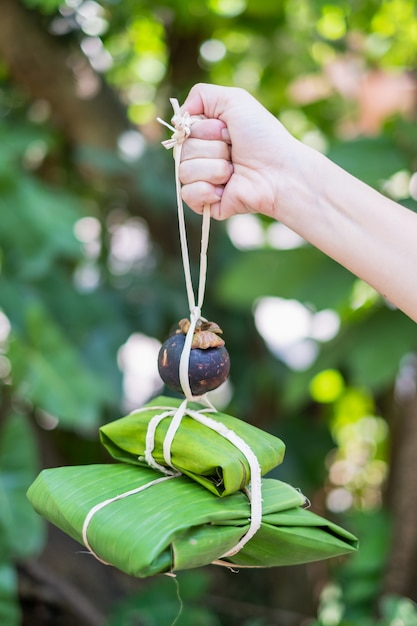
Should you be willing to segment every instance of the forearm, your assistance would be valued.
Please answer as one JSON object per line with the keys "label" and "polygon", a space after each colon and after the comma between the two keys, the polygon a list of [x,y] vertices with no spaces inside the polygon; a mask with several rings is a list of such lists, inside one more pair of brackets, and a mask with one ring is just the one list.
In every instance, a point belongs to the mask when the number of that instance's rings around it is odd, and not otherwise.
{"label": "forearm", "polygon": [[304,153],[305,164],[303,182],[297,184],[298,190],[293,190],[291,203],[287,203],[278,218],[314,245],[368,283],[417,322],[417,214],[397,204],[350,175],[323,156],[308,149]]}

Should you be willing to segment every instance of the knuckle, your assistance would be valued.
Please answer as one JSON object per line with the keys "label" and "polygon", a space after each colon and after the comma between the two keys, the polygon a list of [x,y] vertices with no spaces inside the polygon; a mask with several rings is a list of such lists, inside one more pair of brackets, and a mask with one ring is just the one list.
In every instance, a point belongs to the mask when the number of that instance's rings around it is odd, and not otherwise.
{"label": "knuckle", "polygon": [[193,169],[190,165],[188,161],[183,161],[185,162],[181,162],[178,171],[179,178],[181,183],[185,185],[191,182],[190,173],[191,173]]}
{"label": "knuckle", "polygon": [[224,159],[223,159],[218,162],[218,170],[215,177],[217,179],[214,182],[217,184],[222,184],[226,183],[229,179],[231,174],[230,165],[230,163]]}

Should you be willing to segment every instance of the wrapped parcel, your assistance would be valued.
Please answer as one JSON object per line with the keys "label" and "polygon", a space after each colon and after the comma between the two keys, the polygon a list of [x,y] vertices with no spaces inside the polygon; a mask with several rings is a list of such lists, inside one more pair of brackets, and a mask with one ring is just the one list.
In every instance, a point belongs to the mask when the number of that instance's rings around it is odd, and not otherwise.
{"label": "wrapped parcel", "polygon": [[203,566],[213,563],[233,567],[268,567],[303,563],[346,554],[357,549],[357,539],[347,531],[305,509],[306,500],[300,491],[281,481],[261,477],[282,462],[285,446],[280,439],[238,419],[196,403],[159,396],[141,409],[100,428],[100,436],[103,444],[118,463],[45,469],[28,490],[28,497],[36,511],[87,548],[99,559],[133,576],[144,577]]}
{"label": "wrapped parcel", "polygon": [[[248,459],[235,445],[217,432],[198,422],[186,413],[183,417],[171,445],[171,463],[175,469],[188,476],[219,496],[228,495],[245,487],[251,480]],[[147,433],[151,419],[172,408],[172,414],[180,406],[181,400],[161,396],[126,417],[116,420],[101,427],[100,434],[102,443],[116,460],[127,463],[147,465],[144,459]],[[193,412],[199,412],[233,432],[249,446],[257,458],[263,475],[270,471],[282,462],[285,451],[285,445],[280,439],[254,426],[234,417],[217,411],[211,412],[198,403],[189,402],[187,407]],[[173,418],[171,414],[158,424],[155,434],[154,460],[164,466],[163,446],[167,432]]]}
{"label": "wrapped parcel", "polygon": [[[76,540],[83,544],[83,531],[87,533],[89,546],[96,556],[130,575],[142,577],[203,566],[217,561],[237,544],[249,526],[250,504],[245,492],[239,491],[221,498],[186,476],[164,476],[151,469],[130,464],[118,463],[44,469],[29,489],[28,496],[35,510]],[[357,539],[347,531],[305,509],[305,497],[297,490],[285,483],[272,479],[262,479],[263,510],[261,527],[252,539],[235,555],[226,557],[224,561],[232,566],[265,567],[296,564],[324,559],[352,552],[357,548]],[[85,522],[94,507],[98,508],[86,527]],[[109,499],[108,505],[100,506]]]}

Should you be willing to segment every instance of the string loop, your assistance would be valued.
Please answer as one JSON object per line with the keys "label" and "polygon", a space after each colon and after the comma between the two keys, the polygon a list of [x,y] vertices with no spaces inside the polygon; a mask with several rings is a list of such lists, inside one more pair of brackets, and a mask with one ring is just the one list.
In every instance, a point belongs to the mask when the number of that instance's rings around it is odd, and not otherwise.
{"label": "string loop", "polygon": [[182,114],[177,99],[170,98],[174,113],[172,120],[173,126],[158,117],[157,120],[170,129],[173,133],[171,138],[161,143],[167,149],[173,148],[175,165],[175,178],[180,241],[182,258],[190,316],[190,326],[187,332],[179,367],[179,379],[182,390],[187,400],[192,400],[193,396],[189,383],[188,370],[192,339],[196,325],[201,318],[201,311],[204,299],[207,270],[207,254],[210,224],[210,205],[205,205],[203,211],[202,231],[200,257],[200,267],[197,300],[196,302],[192,281],[187,240],[183,202],[181,194],[181,184],[179,176],[179,170],[183,143],[190,134],[192,124],[202,117],[198,116],[191,116],[186,112]]}

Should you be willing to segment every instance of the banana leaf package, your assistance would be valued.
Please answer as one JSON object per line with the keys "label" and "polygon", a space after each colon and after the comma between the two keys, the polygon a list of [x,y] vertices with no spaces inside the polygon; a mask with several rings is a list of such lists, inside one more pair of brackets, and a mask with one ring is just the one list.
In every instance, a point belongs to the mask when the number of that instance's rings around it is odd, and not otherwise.
{"label": "banana leaf package", "polygon": [[[101,428],[101,440],[118,463],[47,469],[40,474],[28,491],[29,500],[37,511],[62,530],[87,547],[97,558],[133,576],[143,577],[203,566],[211,563],[233,567],[268,567],[304,563],[349,553],[357,548],[357,539],[347,531],[306,509],[306,499],[300,491],[278,480],[264,477],[260,483],[261,517],[256,531],[243,543],[242,537],[248,536],[254,509],[251,503],[253,465],[246,455],[248,446],[259,461],[259,470],[263,475],[282,461],[285,446],[279,439],[233,417],[206,409],[195,402],[183,409],[167,453],[166,444],[173,423],[185,405],[179,401],[160,397],[134,413]],[[222,434],[212,429],[216,422]],[[242,449],[234,446],[234,435]],[[210,426],[200,422],[208,417]]]}
{"label": "banana leaf package", "polygon": [[[260,466],[261,473],[265,474],[280,464],[284,458],[285,446],[280,439],[232,416],[216,411],[212,412],[196,402],[188,402],[183,416],[170,446],[170,466],[188,476],[219,496],[228,495],[242,489],[249,483],[251,476],[250,468],[245,454],[223,435],[197,421],[196,418],[214,421],[224,432],[224,427],[250,446]],[[173,398],[159,396],[139,410],[125,417],[107,424],[100,429],[100,439],[114,459],[123,462],[144,465],[152,465],[153,458],[155,468],[164,471],[164,446],[169,428],[173,425],[174,413],[185,403]],[[146,447],[151,420],[155,420],[156,427],[153,443],[152,457],[147,460]]]}

